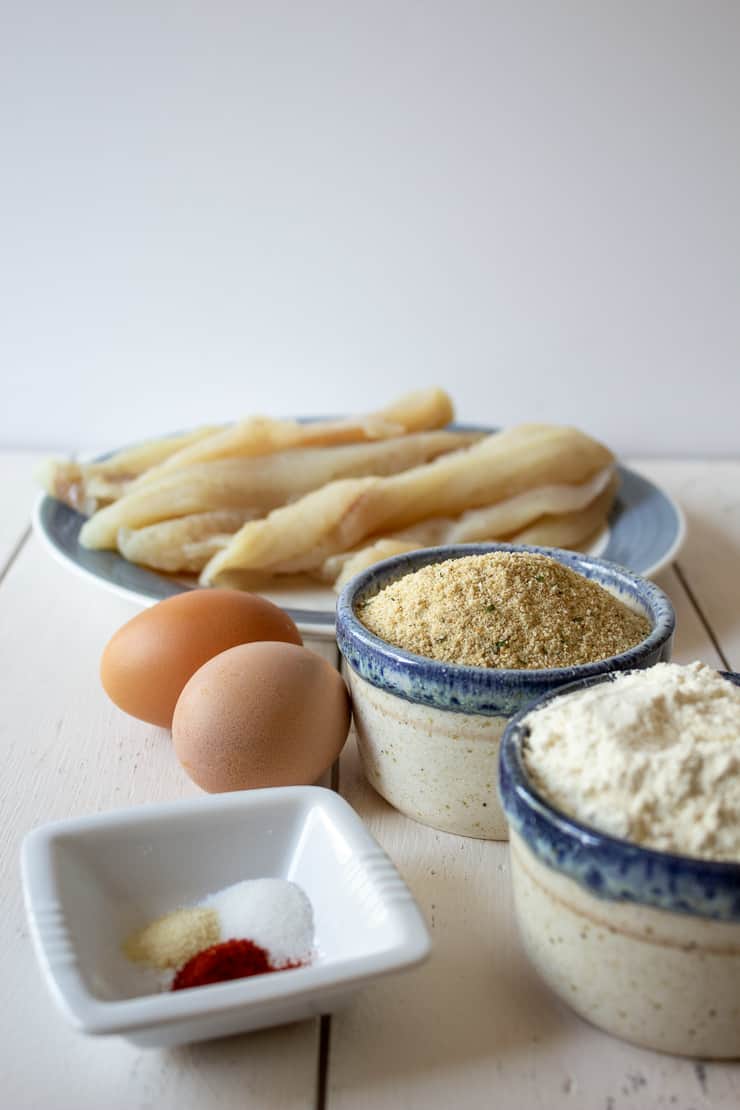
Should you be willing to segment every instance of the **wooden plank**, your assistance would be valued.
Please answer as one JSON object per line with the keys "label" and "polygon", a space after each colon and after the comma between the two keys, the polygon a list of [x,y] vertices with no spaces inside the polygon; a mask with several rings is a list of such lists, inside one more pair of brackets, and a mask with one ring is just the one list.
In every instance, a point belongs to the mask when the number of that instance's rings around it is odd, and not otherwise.
{"label": "wooden plank", "polygon": [[0,1041],[5,1045],[2,1104],[17,1110],[35,1107],[125,1110],[138,1106],[184,1108],[313,1107],[317,1073],[319,1020],[261,1033],[164,1052],[139,1050],[115,1038],[88,1039],[72,1031],[55,1009],[35,964],[22,907],[18,870],[19,841],[30,827],[61,817],[198,794],[177,764],[167,732],[126,717],[108,701],[98,682],[98,661],[102,648],[114,630],[137,610],[132,604],[108,594],[60,567],[32,539],[10,570],[0,590],[0,662],[4,690],[0,737],[3,760],[0,788],[3,836],[0,840],[0,887],[3,909],[0,919],[0,949],[3,953],[4,1003],[0,1010]]}
{"label": "wooden plank", "polygon": [[[511,898],[507,846],[457,837],[420,826],[391,809],[364,781],[352,740],[341,759],[340,788],[405,875],[431,927],[435,945],[431,959],[422,969],[368,987],[350,1009],[333,1017],[330,1055],[329,1102],[330,1110],[375,1110],[402,1105],[406,1110],[459,1107],[504,1110],[535,1107],[551,1110],[661,1106],[698,1110],[710,1106],[729,1110],[740,1101],[740,1071],[732,1064],[704,1064],[663,1056],[623,1043],[586,1024],[557,1001],[529,966],[517,935]],[[674,570],[667,570],[657,580],[673,600],[679,622],[673,659],[685,663],[697,657],[717,666],[720,659]]]}
{"label": "wooden plank", "polygon": [[719,669],[723,666],[722,660],[684,586],[675,569],[671,567],[660,573],[655,579],[655,583],[667,593],[673,604],[676,615],[676,634],[674,642],[673,661],[684,664],[699,659]]}
{"label": "wooden plank", "polygon": [[34,498],[38,490],[33,478],[33,470],[42,457],[42,453],[27,451],[0,451],[0,489],[2,489],[2,511],[0,515],[0,578],[29,528]]}
{"label": "wooden plank", "polygon": [[682,506],[686,514],[688,527],[687,541],[677,560],[679,571],[684,577],[730,669],[740,669],[740,605],[738,601],[738,569],[740,565],[740,460],[731,460],[707,462],[687,461],[636,460],[635,467],[670,493]]}

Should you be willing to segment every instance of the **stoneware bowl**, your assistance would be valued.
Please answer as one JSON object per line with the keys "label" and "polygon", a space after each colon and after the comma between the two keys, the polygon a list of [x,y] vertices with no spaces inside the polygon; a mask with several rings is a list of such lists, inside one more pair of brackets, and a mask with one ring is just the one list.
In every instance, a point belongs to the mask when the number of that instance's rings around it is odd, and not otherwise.
{"label": "stoneware bowl", "polygon": [[[359,751],[366,776],[373,787],[397,809],[420,822],[453,833],[487,839],[506,840],[508,827],[497,794],[499,744],[507,720],[531,700],[578,679],[612,671],[644,668],[670,658],[676,616],[666,595],[650,582],[608,561],[558,549],[498,543],[438,547],[417,551],[378,563],[354,578],[344,589],[337,604],[337,641],[345,661],[344,672],[351,689]],[[495,551],[530,552],[548,555],[611,591],[628,605],[647,616],[652,628],[646,639],[632,649],[599,662],[565,668],[533,670],[507,670],[442,663],[395,647],[370,632],[355,615],[358,605],[388,584],[431,563]]]}
{"label": "stoneware bowl", "polygon": [[[678,1054],[706,1058],[740,1058],[740,864],[710,861],[656,851],[599,832],[561,813],[536,792],[523,765],[522,752],[530,713],[559,695],[616,677],[608,675],[576,683],[545,697],[513,718],[502,737],[500,790],[511,833],[511,869],[518,926],[530,960],[555,993],[583,1017],[610,1033],[647,1047]],[[724,675],[739,685],[739,675]]]}

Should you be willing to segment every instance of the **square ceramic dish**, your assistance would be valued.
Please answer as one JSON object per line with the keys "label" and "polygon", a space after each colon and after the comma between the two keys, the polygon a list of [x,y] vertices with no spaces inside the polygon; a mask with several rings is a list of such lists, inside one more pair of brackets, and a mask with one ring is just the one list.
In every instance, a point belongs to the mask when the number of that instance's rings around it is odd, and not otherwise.
{"label": "square ceramic dish", "polygon": [[[22,871],[26,906],[37,957],[56,1002],[72,1025],[89,1034],[120,1034],[140,1046],[171,1046],[299,1020],[334,1010],[367,980],[420,963],[428,954],[431,942],[422,915],[391,861],[372,838],[353,809],[334,792],[318,787],[287,787],[207,796],[188,801],[140,807],[49,824],[26,835],[22,850]],[[311,965],[262,976],[172,992],[155,993],[141,970],[122,955],[121,944],[131,931],[160,916],[240,880],[258,877],[280,877],[296,882],[307,894],[314,908],[316,957]]]}

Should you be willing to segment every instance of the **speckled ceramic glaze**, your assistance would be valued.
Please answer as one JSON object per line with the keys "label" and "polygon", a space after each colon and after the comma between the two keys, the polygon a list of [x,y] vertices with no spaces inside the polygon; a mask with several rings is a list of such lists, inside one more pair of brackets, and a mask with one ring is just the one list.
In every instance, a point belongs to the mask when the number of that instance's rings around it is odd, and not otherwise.
{"label": "speckled ceramic glaze", "polygon": [[[545,697],[515,716],[506,728],[500,749],[500,790],[502,803],[510,824],[512,873],[517,920],[529,957],[548,984],[581,1015],[607,1031],[646,1046],[673,1053],[710,1058],[740,1058],[740,864],[709,861],[651,850],[601,833],[557,811],[533,788],[520,757],[529,714],[556,696],[616,677],[612,675],[575,683]],[[728,680],[740,684],[738,675],[727,675]]]}
{"label": "speckled ceramic glaze", "polygon": [[[612,671],[646,667],[670,657],[675,619],[670,601],[655,585],[607,561],[557,549],[495,543],[431,548],[386,560],[361,573],[346,586],[337,604],[337,638],[351,692],[360,754],[367,779],[392,805],[420,822],[454,833],[488,839],[507,839],[507,825],[496,790],[500,739],[508,719],[531,700],[578,679]],[[653,630],[643,642],[623,654],[592,664],[545,670],[501,670],[443,663],[399,649],[371,633],[356,616],[356,606],[390,583],[430,563],[495,551],[522,551],[548,555],[603,586],[649,618]]]}

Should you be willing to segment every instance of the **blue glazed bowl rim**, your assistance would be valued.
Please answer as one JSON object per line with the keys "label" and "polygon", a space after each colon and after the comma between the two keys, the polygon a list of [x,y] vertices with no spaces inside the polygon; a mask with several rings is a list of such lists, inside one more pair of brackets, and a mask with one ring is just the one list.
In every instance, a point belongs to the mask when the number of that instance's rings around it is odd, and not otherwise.
{"label": "blue glazed bowl rim", "polygon": [[[350,648],[366,657],[388,662],[396,673],[412,679],[421,677],[431,688],[410,698],[405,682],[395,682],[392,674],[383,673],[382,688],[407,699],[443,708],[456,708],[441,690],[454,691],[457,682],[472,684],[481,700],[489,699],[492,686],[515,678],[517,689],[539,693],[544,683],[561,686],[570,681],[638,667],[645,657],[658,652],[671,638],[675,629],[675,614],[669,598],[657,585],[609,560],[559,548],[499,542],[447,545],[420,549],[383,560],[361,572],[347,583],[337,600],[336,623],[338,646],[346,657]],[[654,626],[647,637],[624,652],[595,662],[564,667],[537,669],[491,668],[444,662],[413,653],[389,643],[370,631],[356,615],[356,606],[385,586],[427,565],[461,557],[486,554],[498,551],[533,553],[551,557],[578,572],[596,571],[600,585],[606,579],[618,589],[620,585],[631,587],[649,613]],[[363,677],[373,685],[381,685],[376,675],[368,668],[360,668]],[[474,705],[468,705],[465,712],[476,712]]]}
{"label": "blue glazed bowl rim", "polygon": [[[713,860],[655,849],[603,832],[559,810],[536,789],[525,768],[521,748],[527,734],[526,717],[556,698],[606,682],[613,682],[628,671],[615,671],[571,682],[532,701],[513,716],[505,729],[501,740],[499,762],[499,797],[508,821],[541,861],[568,875],[594,895],[619,901],[629,901],[720,920],[740,922],[740,862]],[[570,868],[567,859],[554,860],[525,834],[523,817],[534,816],[537,831],[554,833],[594,856],[594,861],[621,868],[620,881],[624,888],[618,894],[582,882],[582,868]],[[676,895],[655,894],[651,888],[630,891],[624,881],[624,872],[633,864],[639,865],[641,874],[664,875],[669,890],[675,890],[676,875],[682,875],[700,887],[707,882],[716,883],[720,893],[726,896],[725,904],[714,895],[704,905],[702,898],[686,900],[686,891]],[[740,672],[719,671],[723,678],[740,687]]]}

